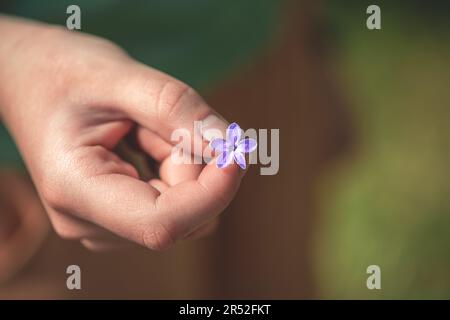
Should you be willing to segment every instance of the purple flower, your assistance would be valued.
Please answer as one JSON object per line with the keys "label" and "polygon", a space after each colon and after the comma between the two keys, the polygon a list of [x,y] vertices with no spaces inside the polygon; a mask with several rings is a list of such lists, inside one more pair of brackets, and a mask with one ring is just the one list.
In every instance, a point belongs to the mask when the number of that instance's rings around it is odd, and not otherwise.
{"label": "purple flower", "polygon": [[233,160],[243,169],[247,168],[246,167],[246,162],[244,154],[249,153],[253,151],[257,148],[257,144],[256,140],[249,138],[245,138],[241,140],[241,135],[242,131],[237,123],[233,123],[228,126],[226,134],[226,140],[219,138],[213,139],[210,143],[211,148],[219,155],[217,159],[216,166],[219,168],[224,168],[231,164]]}

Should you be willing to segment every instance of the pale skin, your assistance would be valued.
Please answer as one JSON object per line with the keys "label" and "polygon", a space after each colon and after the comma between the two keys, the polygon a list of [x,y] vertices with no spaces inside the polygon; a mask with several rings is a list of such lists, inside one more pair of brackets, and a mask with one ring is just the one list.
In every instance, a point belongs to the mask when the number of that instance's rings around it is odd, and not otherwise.
{"label": "pale skin", "polygon": [[[244,173],[236,164],[219,170],[213,162],[207,165],[175,164],[169,159],[173,143],[170,139],[171,133],[179,127],[194,131],[193,123],[216,113],[192,88],[168,75],[138,62],[129,57],[125,51],[109,41],[79,32],[71,32],[63,28],[0,15],[0,116],[12,135],[23,157],[42,202],[57,233],[65,239],[78,240],[86,247],[93,250],[107,250],[120,247],[130,241],[155,250],[166,249],[182,239],[203,236],[216,228],[218,216],[234,197]],[[140,180],[134,167],[112,152],[113,147],[136,125],[138,143],[145,152],[161,164],[158,178],[147,181]],[[219,116],[212,125],[223,132],[227,125]]]}

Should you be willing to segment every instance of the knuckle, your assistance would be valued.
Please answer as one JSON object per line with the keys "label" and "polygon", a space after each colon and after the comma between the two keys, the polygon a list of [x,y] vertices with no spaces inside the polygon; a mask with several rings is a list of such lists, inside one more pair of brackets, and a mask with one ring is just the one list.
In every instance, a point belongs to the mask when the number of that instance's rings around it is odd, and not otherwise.
{"label": "knuckle", "polygon": [[92,37],[92,41],[100,48],[113,54],[122,55],[125,57],[129,57],[128,54],[125,49],[118,45],[114,42],[109,39],[97,37]]}
{"label": "knuckle", "polygon": [[42,199],[49,207],[57,211],[65,211],[68,207],[69,199],[71,199],[73,195],[73,184],[75,180],[74,158],[66,154],[53,156],[49,151],[48,154],[43,156],[44,161],[43,162],[45,166],[39,170],[39,175],[37,178],[36,184]]}
{"label": "knuckle", "polygon": [[173,229],[166,226],[160,223],[153,227],[149,229],[144,229],[142,236],[142,241],[144,245],[150,249],[154,250],[159,251],[165,250],[169,248],[175,243],[174,238],[174,233]]}
{"label": "knuckle", "polygon": [[58,190],[58,183],[55,182],[55,179],[49,178],[45,178],[41,183],[40,192],[43,200],[49,207],[53,209],[58,210],[64,207],[64,198]]}
{"label": "knuckle", "polygon": [[183,98],[193,95],[194,96],[196,95],[195,91],[185,84],[179,81],[175,80],[168,80],[159,90],[158,95],[157,93],[156,107],[159,117],[165,120],[170,119],[174,115],[178,114],[182,105],[180,102]]}
{"label": "knuckle", "polygon": [[38,184],[38,189],[43,201],[51,208],[58,211],[63,211],[66,207],[66,196],[69,191],[67,186],[65,182],[64,176],[58,167],[53,165],[52,170],[44,170],[44,172],[40,178]]}

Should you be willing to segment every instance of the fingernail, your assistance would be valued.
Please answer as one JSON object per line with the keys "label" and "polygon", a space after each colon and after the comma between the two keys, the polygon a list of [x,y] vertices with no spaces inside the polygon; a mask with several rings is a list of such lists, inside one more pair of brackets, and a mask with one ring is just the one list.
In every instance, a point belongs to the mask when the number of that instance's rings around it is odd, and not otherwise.
{"label": "fingernail", "polygon": [[202,131],[201,133],[204,140],[210,141],[215,138],[225,138],[226,128],[227,130],[228,125],[227,121],[218,115],[214,114],[212,114],[203,119],[202,122]]}

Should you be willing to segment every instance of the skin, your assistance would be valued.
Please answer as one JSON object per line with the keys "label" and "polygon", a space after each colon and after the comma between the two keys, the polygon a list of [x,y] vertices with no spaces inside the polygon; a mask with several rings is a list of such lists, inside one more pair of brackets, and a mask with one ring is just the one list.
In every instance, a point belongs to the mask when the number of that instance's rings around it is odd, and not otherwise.
{"label": "skin", "polygon": [[[193,123],[209,117],[209,126],[224,132],[227,125],[192,88],[171,76],[139,63],[128,56],[126,52],[109,41],[79,32],[68,31],[63,28],[5,16],[0,16],[0,115],[13,137],[20,150],[45,209],[56,232],[65,239],[78,240],[86,247],[93,250],[107,250],[120,247],[131,241],[155,250],[167,249],[179,240],[205,235],[215,228],[218,216],[234,197],[244,173],[234,164],[224,169],[217,169],[213,162],[207,165],[176,164],[171,161],[170,154],[174,143],[169,138],[176,128],[185,128],[195,135]],[[140,181],[136,169],[113,152],[114,147],[133,127],[137,127],[137,144],[151,157],[160,163],[159,177],[148,181]]]}

